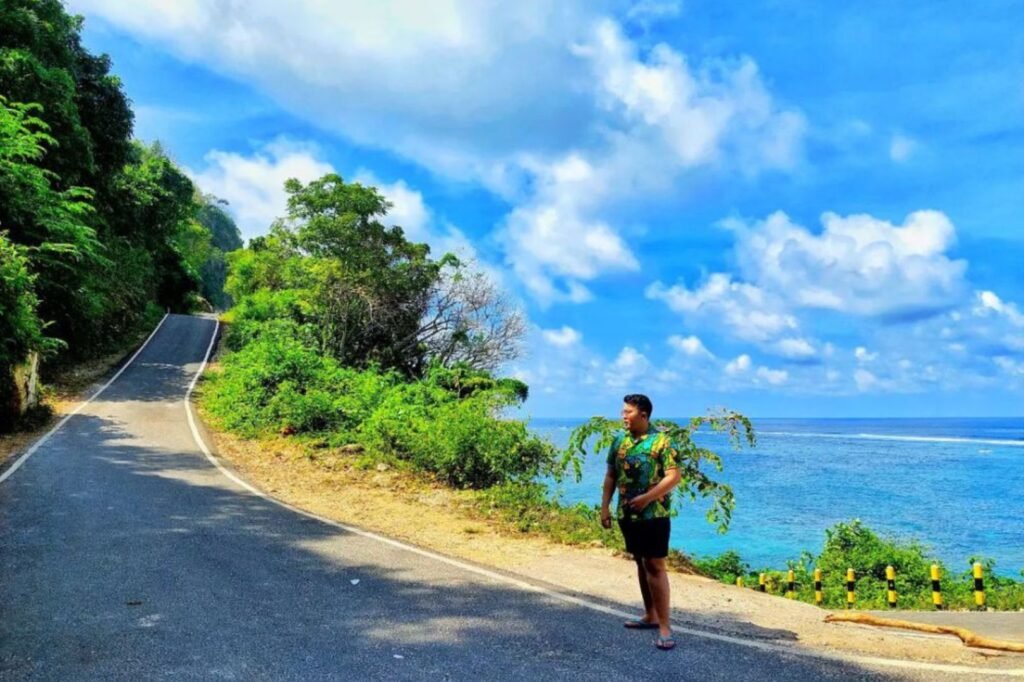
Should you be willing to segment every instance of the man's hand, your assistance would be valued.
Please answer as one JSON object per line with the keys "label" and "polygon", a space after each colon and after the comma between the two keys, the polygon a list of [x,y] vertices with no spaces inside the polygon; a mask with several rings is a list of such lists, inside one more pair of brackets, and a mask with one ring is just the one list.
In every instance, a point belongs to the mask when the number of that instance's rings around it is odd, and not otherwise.
{"label": "man's hand", "polygon": [[609,529],[611,528],[611,516],[609,508],[606,506],[602,506],[600,513],[600,518],[602,527]]}
{"label": "man's hand", "polygon": [[626,504],[630,509],[636,512],[640,512],[647,506],[650,504],[651,500],[647,494],[642,494],[628,500]]}

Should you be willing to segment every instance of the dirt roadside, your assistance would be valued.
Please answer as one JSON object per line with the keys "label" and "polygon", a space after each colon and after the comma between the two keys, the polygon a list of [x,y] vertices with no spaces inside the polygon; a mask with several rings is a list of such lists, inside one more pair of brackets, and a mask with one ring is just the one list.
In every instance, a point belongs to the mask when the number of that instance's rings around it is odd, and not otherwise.
{"label": "dirt roadside", "polygon": [[[542,537],[522,534],[475,517],[466,493],[431,484],[414,475],[390,470],[365,471],[354,467],[351,456],[333,450],[309,450],[285,438],[257,441],[247,440],[207,428],[217,454],[254,485],[274,497],[318,515],[375,532],[448,555],[521,575],[568,593],[622,605],[625,610],[636,610],[640,601],[632,562],[606,548],[562,546]],[[702,577],[676,573],[671,576],[675,624],[686,628],[805,648],[879,657],[1006,668],[1024,667],[1024,655],[1006,654],[965,648],[956,638],[912,635],[854,625],[824,623],[827,612],[814,606],[727,585]]]}

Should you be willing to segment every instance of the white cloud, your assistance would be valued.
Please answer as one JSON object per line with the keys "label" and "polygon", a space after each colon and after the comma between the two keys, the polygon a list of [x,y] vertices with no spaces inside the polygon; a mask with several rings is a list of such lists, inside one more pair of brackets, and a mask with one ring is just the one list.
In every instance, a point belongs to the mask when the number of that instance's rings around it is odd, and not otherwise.
{"label": "white cloud", "polygon": [[1015,359],[1003,356],[996,356],[993,360],[996,365],[1004,372],[1011,377],[1024,377],[1024,363]]}
{"label": "white cloud", "polygon": [[1013,303],[1004,302],[1000,297],[993,292],[988,290],[976,292],[976,301],[973,311],[976,316],[983,317],[993,314],[1004,318],[1012,325],[1018,327],[1024,327],[1024,316]]}
{"label": "white cloud", "polygon": [[875,388],[879,382],[876,376],[870,371],[863,369],[856,369],[853,375],[857,389],[862,392],[868,392]]}
{"label": "white cloud", "polygon": [[447,0],[425,3],[414,0],[386,0],[379,2],[295,0],[286,3],[255,0],[246,3],[197,0],[133,0],[73,0],[68,4],[73,12],[97,16],[140,39],[159,45],[183,59],[252,85],[298,115],[360,143],[389,150],[451,176],[475,178],[489,171],[495,160],[523,150],[550,151],[582,136],[595,115],[587,92],[564,85],[584,78],[587,69],[566,47],[584,37],[602,7],[580,0],[567,0],[556,5],[538,0],[510,3],[493,0]]}
{"label": "white cloud", "polygon": [[[583,282],[594,278],[606,271],[635,271],[640,267],[637,259],[618,233],[607,223],[592,217],[593,203],[602,192],[604,176],[582,157],[573,154],[549,166],[541,164],[534,166],[536,188],[534,197],[525,204],[513,210],[505,219],[500,239],[505,247],[508,261],[530,291],[542,302],[562,301],[579,302],[589,299],[590,295]],[[562,279],[561,285],[555,281],[556,276]]]}
{"label": "white cloud", "polygon": [[757,368],[756,376],[769,384],[776,386],[786,383],[789,377],[788,372],[784,370],[775,370],[762,366]]}
{"label": "white cloud", "polygon": [[625,346],[608,368],[606,376],[606,382],[609,387],[622,387],[631,384],[651,371],[651,363],[644,355],[631,346]]}
{"label": "white cloud", "polygon": [[684,338],[678,335],[673,335],[668,338],[668,345],[679,352],[691,357],[699,357],[714,358],[713,354],[708,350],[700,339],[696,335],[691,335]]}
{"label": "white cloud", "polygon": [[804,338],[798,337],[791,337],[782,339],[773,345],[773,352],[782,357],[793,360],[809,360],[818,356],[818,352],[810,341]]}
{"label": "white cloud", "polygon": [[217,150],[210,151],[204,158],[207,167],[198,171],[189,169],[189,174],[202,190],[228,201],[230,211],[235,217],[243,237],[249,238],[266,233],[272,221],[286,214],[287,196],[283,186],[286,179],[295,178],[307,183],[335,170],[330,164],[318,158],[319,152],[314,145],[292,141],[282,138],[268,144],[249,156],[236,153]]}
{"label": "white cloud", "polygon": [[[683,171],[709,167],[755,173],[766,168],[790,168],[799,160],[806,123],[798,111],[781,106],[767,90],[754,61],[745,56],[691,63],[683,54],[662,43],[644,54],[604,12],[618,8],[611,3],[474,0],[355,2],[234,2],[73,0],[71,10],[97,16],[142,40],[253,86],[296,114],[368,147],[384,148],[448,177],[482,183],[515,205],[498,227],[507,260],[530,292],[543,302],[589,300],[588,282],[606,273],[637,271],[638,260],[619,226],[608,217],[611,206],[670,189]],[[624,12],[638,22],[676,14],[678,4],[647,1]],[[404,226],[413,231],[415,215]]]}
{"label": "white cloud", "polygon": [[751,283],[788,301],[793,307],[829,309],[856,315],[900,318],[925,316],[956,305],[962,300],[965,288],[966,261],[949,259],[945,252],[955,243],[955,230],[948,218],[939,211],[918,211],[909,215],[901,226],[867,215],[840,216],[829,212],[822,215],[823,231],[819,236],[794,223],[780,211],[751,226],[736,229],[737,238],[736,251],[741,273]]}
{"label": "white cloud", "polygon": [[901,163],[909,159],[917,145],[915,141],[910,138],[900,134],[894,134],[891,139],[889,147],[889,153],[890,159],[897,163]]}
{"label": "white cloud", "polygon": [[576,330],[567,326],[562,326],[560,329],[542,330],[543,338],[549,343],[558,347],[564,348],[576,345],[581,341],[582,335]]}
{"label": "white cloud", "polygon": [[732,375],[742,374],[749,370],[752,364],[750,356],[746,354],[742,354],[726,364],[724,369],[727,374]]}
{"label": "white cloud", "polygon": [[655,47],[645,61],[614,21],[599,20],[589,41],[575,45],[574,52],[590,64],[598,83],[598,95],[609,115],[606,147],[592,150],[574,149],[556,157],[518,156],[513,162],[530,180],[531,194],[504,219],[499,239],[506,249],[508,262],[540,302],[590,300],[586,283],[606,272],[638,270],[638,260],[617,226],[600,217],[615,203],[665,191],[681,172],[704,166],[740,167],[748,172],[793,165],[799,153],[804,121],[798,113],[779,109],[763,85],[755,64],[747,58],[734,64],[714,63],[693,70],[682,55],[663,44]]}
{"label": "white cloud", "polygon": [[874,361],[878,356],[878,354],[870,352],[866,347],[862,346],[855,347],[854,356],[858,362],[865,363]]}
{"label": "white cloud", "polygon": [[756,63],[746,57],[733,61],[708,61],[693,69],[684,56],[664,43],[656,45],[645,60],[639,56],[636,46],[627,39],[614,21],[599,21],[592,40],[575,47],[576,53],[591,60],[599,77],[606,107],[621,115],[634,132],[641,130],[657,134],[664,148],[673,153],[678,164],[686,168],[727,160],[754,170],[767,167],[792,167],[799,157],[805,125],[802,115],[795,111],[780,108],[763,85]]}
{"label": "white cloud", "polygon": [[660,282],[655,282],[646,289],[646,296],[651,299],[664,301],[672,310],[701,319],[721,321],[736,338],[757,342],[765,342],[798,329],[797,318],[779,305],[779,300],[756,285],[733,281],[728,274],[717,273],[712,275],[699,287],[690,289],[681,283],[667,288]]}

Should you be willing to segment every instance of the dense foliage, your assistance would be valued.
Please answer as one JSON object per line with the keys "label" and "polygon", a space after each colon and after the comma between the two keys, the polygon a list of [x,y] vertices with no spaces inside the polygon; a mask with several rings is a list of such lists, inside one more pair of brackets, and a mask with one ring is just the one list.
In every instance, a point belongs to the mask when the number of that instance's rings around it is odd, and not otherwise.
{"label": "dense foliage", "polygon": [[330,174],[306,185],[288,181],[288,215],[274,224],[268,235],[229,255],[226,291],[235,302],[225,345],[234,352],[224,359],[222,374],[213,377],[207,389],[209,411],[226,427],[249,436],[267,433],[293,434],[318,439],[327,446],[357,448],[366,463],[386,461],[427,471],[453,486],[481,488],[558,472],[559,457],[552,446],[530,434],[522,421],[502,419],[502,413],[526,399],[528,391],[523,382],[494,376],[489,368],[514,354],[519,314],[502,300],[487,280],[448,254],[432,259],[428,245],[409,242],[400,227],[383,224],[389,205],[377,191]]}
{"label": "dense foliage", "polygon": [[[0,5],[0,230],[5,235],[0,250],[0,329],[4,330],[0,382],[32,351],[43,352],[50,366],[94,356],[115,348],[147,325],[164,309],[187,310],[201,304],[200,292],[215,304],[223,302],[224,252],[240,246],[237,231],[211,198],[201,197],[188,178],[157,145],[146,146],[132,139],[133,112],[107,57],[92,55],[80,43],[81,18],[68,15],[59,0],[9,0]],[[8,427],[11,415],[1,414],[0,423]]]}

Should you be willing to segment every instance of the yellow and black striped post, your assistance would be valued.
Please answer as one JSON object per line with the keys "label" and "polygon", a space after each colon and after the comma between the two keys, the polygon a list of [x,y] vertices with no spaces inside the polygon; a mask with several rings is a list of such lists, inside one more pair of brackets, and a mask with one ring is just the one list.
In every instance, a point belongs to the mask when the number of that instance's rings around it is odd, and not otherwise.
{"label": "yellow and black striped post", "polygon": [[820,606],[823,601],[823,595],[821,579],[821,570],[817,568],[814,571],[814,582],[815,604]]}
{"label": "yellow and black striped post", "polygon": [[736,581],[736,586],[739,587],[743,587],[744,585],[744,581],[742,576],[737,576]]}
{"label": "yellow and black striped post", "polygon": [[932,599],[935,609],[939,610],[943,609],[943,599],[941,591],[941,574],[939,564],[932,564],[930,570],[930,574],[932,586]]}
{"label": "yellow and black striped post", "polygon": [[887,595],[887,601],[889,608],[895,608],[897,604],[897,595],[895,587],[895,571],[893,566],[890,565],[886,567]]}
{"label": "yellow and black striped post", "polygon": [[973,566],[974,588],[975,604],[980,609],[984,609],[986,600],[983,577],[983,568],[980,562],[975,562]]}
{"label": "yellow and black striped post", "polygon": [[847,608],[851,608],[855,602],[855,572],[853,568],[848,568],[846,578],[847,602]]}
{"label": "yellow and black striped post", "polygon": [[791,599],[795,598],[795,579],[794,570],[790,569],[787,574],[787,586],[786,597]]}
{"label": "yellow and black striped post", "polygon": [[760,573],[758,580],[758,590],[761,592],[766,592],[766,573]]}

